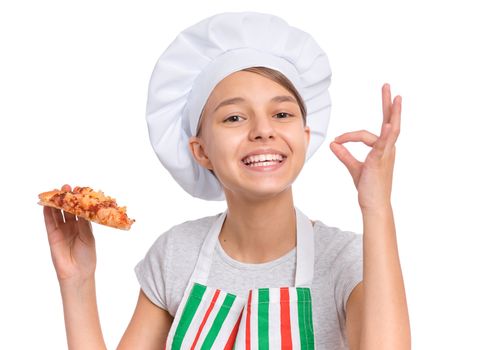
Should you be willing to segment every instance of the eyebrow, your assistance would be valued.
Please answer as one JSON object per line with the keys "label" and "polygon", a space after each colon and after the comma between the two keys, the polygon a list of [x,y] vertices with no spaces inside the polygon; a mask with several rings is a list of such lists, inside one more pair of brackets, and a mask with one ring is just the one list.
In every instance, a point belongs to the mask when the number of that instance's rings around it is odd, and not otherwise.
{"label": "eyebrow", "polygon": [[[214,113],[215,112],[220,108],[226,105],[228,105],[243,103],[246,100],[240,97],[235,97],[233,98],[227,99],[218,104],[218,106],[214,109]],[[284,102],[290,102],[297,103],[296,99],[294,97],[286,95],[279,95],[281,96],[276,96],[271,99],[270,102],[277,102],[275,103]]]}

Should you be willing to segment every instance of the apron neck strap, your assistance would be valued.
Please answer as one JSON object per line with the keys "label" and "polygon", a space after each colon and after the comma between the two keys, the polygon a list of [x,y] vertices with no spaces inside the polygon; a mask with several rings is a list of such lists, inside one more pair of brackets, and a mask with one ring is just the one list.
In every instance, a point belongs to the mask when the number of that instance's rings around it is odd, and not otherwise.
{"label": "apron neck strap", "polygon": [[296,251],[296,264],[295,287],[311,287],[313,279],[314,267],[314,231],[311,223],[307,216],[301,212],[298,208],[295,207],[296,215],[297,248]]}
{"label": "apron neck strap", "polygon": [[[300,210],[295,207],[296,219],[296,235],[297,239],[296,252],[296,266],[295,287],[310,287],[313,281],[314,263],[314,239],[313,228],[308,218]],[[193,273],[191,277],[191,281],[206,285],[211,267],[214,252],[222,226],[226,218],[227,210],[225,210],[213,223],[204,241]]]}
{"label": "apron neck strap", "polygon": [[206,285],[212,263],[212,259],[215,247],[218,242],[218,237],[227,214],[227,210],[225,210],[213,223],[207,234],[202,246],[200,250],[199,256],[191,278],[190,282],[196,282],[201,284]]}

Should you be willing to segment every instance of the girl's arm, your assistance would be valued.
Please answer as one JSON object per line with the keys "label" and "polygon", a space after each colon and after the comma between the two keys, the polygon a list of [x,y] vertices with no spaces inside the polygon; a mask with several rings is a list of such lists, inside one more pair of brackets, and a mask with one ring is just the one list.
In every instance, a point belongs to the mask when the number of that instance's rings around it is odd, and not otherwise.
{"label": "girl's arm", "polygon": [[134,314],[126,331],[117,349],[120,350],[145,349],[152,349],[159,350],[163,349],[170,328],[173,320],[172,316],[166,311],[157,306],[151,302],[141,289],[140,291],[138,301]]}
{"label": "girl's arm", "polygon": [[[95,277],[96,257],[95,242],[90,223],[83,219],[77,219],[71,214],[64,212],[64,219],[61,210],[44,207],[44,216],[52,258],[59,282],[63,305],[68,348],[72,350],[87,349],[93,350],[106,349],[98,314],[96,298]],[[172,320],[169,314],[164,310],[151,303],[141,291],[138,302],[132,319],[119,345],[119,349],[162,349],[165,340]],[[69,186],[65,184],[64,189],[70,190]]]}
{"label": "girl's arm", "polygon": [[[64,310],[66,331],[69,349],[106,349],[100,324],[97,308],[95,288],[95,282],[93,278],[89,280],[75,285],[68,283],[60,283]],[[140,289],[138,301],[132,318],[117,348],[119,350],[143,349],[148,350],[161,350],[164,345],[173,319],[168,312],[154,305]]]}
{"label": "girl's arm", "polygon": [[362,315],[362,330],[360,340],[360,349],[410,349],[411,345],[409,318],[403,279],[398,252],[393,214],[391,207],[375,209],[363,210],[364,235],[363,240],[363,255],[364,259],[363,272],[364,309]]}
{"label": "girl's arm", "polygon": [[[395,157],[395,143],[400,131],[401,97],[395,97],[392,104],[389,84],[385,84],[382,89],[383,113],[383,121],[381,133],[379,137],[365,130],[346,133],[338,137],[331,144],[331,148],[335,155],[345,164],[353,179],[358,192],[358,198],[363,218],[364,233],[363,240],[363,280],[351,293],[346,308],[346,320],[349,343],[353,349],[372,350],[395,349],[411,349],[411,340],[409,318],[402,274],[398,253],[394,221],[390,198]],[[360,142],[372,147],[364,162],[358,162],[342,144],[348,142]]]}
{"label": "girl's arm", "polygon": [[96,300],[95,279],[92,277],[85,281],[60,281],[60,286],[62,298],[67,339],[68,349],[72,350],[77,349],[106,349],[100,324]]}
{"label": "girl's arm", "polygon": [[[76,219],[74,215],[66,212],[62,214],[61,210],[48,207],[44,207],[44,217],[52,259],[58,278],[62,298],[68,347],[70,349],[106,349],[100,325],[96,302],[95,283],[95,277],[96,258],[95,243],[90,222],[83,219]],[[64,189],[70,190],[69,186],[65,184]]]}

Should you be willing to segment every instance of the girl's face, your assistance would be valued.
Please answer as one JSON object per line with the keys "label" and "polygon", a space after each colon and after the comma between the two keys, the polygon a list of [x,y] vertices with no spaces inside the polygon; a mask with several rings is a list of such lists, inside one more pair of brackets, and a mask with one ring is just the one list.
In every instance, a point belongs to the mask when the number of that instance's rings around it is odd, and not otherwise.
{"label": "girl's face", "polygon": [[286,89],[277,83],[256,73],[240,71],[227,76],[215,87],[204,108],[199,136],[190,138],[189,144],[195,159],[203,166],[213,171],[221,183],[227,197],[231,194],[248,197],[261,198],[273,196],[289,188],[299,173],[304,163],[310,136],[310,128],[304,125],[300,109],[293,95]]}

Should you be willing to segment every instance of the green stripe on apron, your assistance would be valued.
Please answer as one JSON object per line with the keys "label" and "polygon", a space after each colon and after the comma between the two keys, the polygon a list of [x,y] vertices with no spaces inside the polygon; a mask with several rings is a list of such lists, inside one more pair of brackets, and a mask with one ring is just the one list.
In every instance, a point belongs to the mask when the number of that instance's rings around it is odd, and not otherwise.
{"label": "green stripe on apron", "polygon": [[212,346],[217,337],[220,330],[228,314],[233,303],[237,296],[231,294],[227,294],[220,309],[217,314],[215,319],[202,345],[201,349],[211,349]]}
{"label": "green stripe on apron", "polygon": [[258,290],[258,346],[259,350],[269,350],[269,289],[262,288]]}
{"label": "green stripe on apron", "polygon": [[306,304],[305,301],[304,288],[297,288],[297,299],[298,319],[300,335],[301,349],[307,349],[307,337],[305,328],[306,322],[306,312],[305,308]]}
{"label": "green stripe on apron", "polygon": [[174,339],[172,343],[172,350],[181,348],[182,342],[196,312],[204,294],[206,287],[202,285],[195,283],[189,295],[189,297],[186,303],[179,323],[175,332]]}
{"label": "green stripe on apron", "polygon": [[314,342],[313,325],[311,309],[311,296],[309,288],[297,288],[298,301],[298,319],[300,335],[301,349],[314,349]]}
{"label": "green stripe on apron", "polygon": [[314,349],[314,333],[313,329],[312,308],[312,303],[311,292],[310,288],[304,288],[305,292],[306,298],[305,306],[307,311],[306,330],[307,338],[307,348],[310,349]]}

